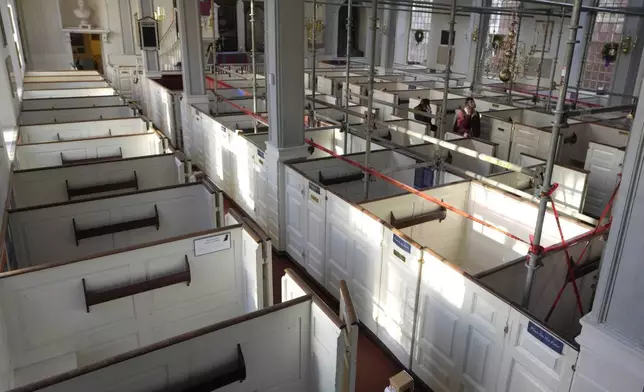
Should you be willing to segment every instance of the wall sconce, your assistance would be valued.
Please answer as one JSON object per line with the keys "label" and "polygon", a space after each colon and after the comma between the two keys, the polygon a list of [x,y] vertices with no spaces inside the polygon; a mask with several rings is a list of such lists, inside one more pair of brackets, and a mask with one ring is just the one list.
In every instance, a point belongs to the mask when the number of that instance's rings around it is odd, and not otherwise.
{"label": "wall sconce", "polygon": [[158,21],[162,21],[164,20],[166,16],[166,12],[164,7],[157,6],[155,11],[154,14],[154,19]]}
{"label": "wall sconce", "polygon": [[632,49],[635,45],[632,39],[631,35],[628,35],[623,38],[620,47],[621,45],[621,50],[623,54],[629,54]]}
{"label": "wall sconce", "polygon": [[476,25],[472,32],[471,37],[472,42],[477,42],[479,37],[479,27],[477,26]]}

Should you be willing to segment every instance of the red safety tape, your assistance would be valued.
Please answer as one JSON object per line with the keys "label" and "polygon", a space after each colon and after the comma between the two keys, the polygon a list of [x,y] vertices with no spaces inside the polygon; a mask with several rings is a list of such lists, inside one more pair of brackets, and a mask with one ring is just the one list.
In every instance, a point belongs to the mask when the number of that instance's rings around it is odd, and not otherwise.
{"label": "red safety tape", "polygon": [[[400,188],[417,195],[431,202],[444,207],[457,214],[501,233],[513,239],[529,245],[529,252],[540,255],[565,249],[583,240],[599,235],[608,230],[610,225],[603,226],[594,232],[585,233],[579,236],[572,238],[566,245],[562,244],[557,244],[547,247],[535,246],[533,242],[533,235],[529,235],[531,240],[527,241],[495,226],[481,220],[438,199],[420,192],[414,188],[376,171],[335,153],[318,144],[306,139],[305,142],[335,157],[363,170],[368,173],[384,180]],[[269,119],[260,116],[248,109],[234,103],[234,102],[223,97],[218,97],[218,99],[228,102],[234,107],[247,114],[263,122],[267,122]],[[559,184],[554,184],[549,193],[550,196]],[[303,117],[307,122],[307,116]]]}
{"label": "red safety tape", "polygon": [[443,207],[459,215],[469,219],[491,229],[501,233],[513,239],[527,244],[528,242],[510,233],[471,215],[466,212],[461,210],[434,197],[419,191],[412,187],[381,173],[371,168],[366,167],[359,163],[338,154],[306,138],[305,142],[326,153],[364,171],[369,174],[381,179],[409,192],[421,197],[433,203]]}
{"label": "red safety tape", "polygon": [[[579,265],[590,245],[590,238],[607,232],[610,228],[612,222],[610,221],[606,225],[600,226],[602,221],[606,218],[615,199],[621,184],[622,175],[621,172],[618,176],[619,180],[609,200],[605,206],[601,214],[596,227],[590,232],[585,234],[589,234],[586,244],[572,267],[573,268]],[[546,323],[550,319],[560,300],[567,285],[568,281],[566,280],[558,292],[553,303],[550,308],[545,318]],[[583,316],[583,308],[581,313]]]}

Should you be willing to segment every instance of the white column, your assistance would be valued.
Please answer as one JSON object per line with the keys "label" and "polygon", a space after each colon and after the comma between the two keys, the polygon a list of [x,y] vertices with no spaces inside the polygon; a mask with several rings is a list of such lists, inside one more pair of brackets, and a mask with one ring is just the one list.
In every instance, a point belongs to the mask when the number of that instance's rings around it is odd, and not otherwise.
{"label": "white column", "polygon": [[[581,349],[572,388],[572,392],[617,392],[642,391],[644,386],[644,283],[644,263],[641,258],[644,253],[644,242],[641,234],[644,230],[644,136],[644,101],[640,101],[632,128],[624,162],[621,186],[613,210],[613,218],[610,233],[602,256],[599,280],[592,311],[582,319],[582,331],[578,339]],[[639,95],[644,94],[644,88]]]}
{"label": "white column", "polygon": [[[634,90],[635,85],[640,82],[635,79],[638,75],[641,64],[641,58],[643,54],[644,42],[641,38],[644,33],[644,22],[641,17],[631,16],[626,16],[623,31],[623,37],[630,35],[632,39],[636,43],[629,53],[625,54],[621,52],[621,47],[615,66],[615,70],[612,85],[609,91],[619,94],[632,95],[638,90]],[[621,98],[616,97],[609,103],[614,104],[630,103],[631,100],[625,100],[623,103]],[[635,2],[631,1],[628,6],[639,7],[643,6],[644,1],[638,0]]]}
{"label": "white column", "polygon": [[[388,70],[392,69],[394,62],[397,31],[398,27],[396,23],[398,11],[386,9],[383,14],[381,25],[382,40],[380,66]],[[400,44],[402,45],[406,42],[401,40]]]}
{"label": "white column", "polygon": [[304,129],[303,125],[304,109],[304,2],[300,0],[265,0],[265,57],[269,122],[269,139],[266,157],[269,189],[267,198],[269,233],[278,250],[284,250],[286,219],[285,205],[286,195],[285,167],[283,162],[295,158],[307,156],[307,147],[304,143]]}
{"label": "white column", "polygon": [[[159,59],[158,50],[146,50],[142,52],[144,68],[146,77],[151,78],[160,78],[161,76],[160,63]],[[154,0],[140,0],[141,18],[149,17],[154,18]],[[159,30],[158,35],[162,34]],[[137,27],[138,30],[138,24]]]}
{"label": "white column", "polygon": [[182,0],[177,2],[180,34],[182,62],[182,71],[184,94],[184,98],[189,105],[195,105],[204,110],[208,111],[208,100],[206,92],[204,69],[204,59],[199,0]]}
{"label": "white column", "polygon": [[403,64],[407,64],[407,55],[409,35],[411,13],[405,11],[403,12],[397,12],[396,23],[395,37],[394,60],[396,63]]}
{"label": "white column", "polygon": [[132,23],[131,5],[130,0],[118,0],[119,14],[121,25],[121,35],[123,47],[123,54],[133,55],[136,53],[135,48],[134,31]]}
{"label": "white column", "polygon": [[244,3],[242,0],[238,0],[236,6],[237,31],[238,47],[239,52],[246,52],[246,17]]}

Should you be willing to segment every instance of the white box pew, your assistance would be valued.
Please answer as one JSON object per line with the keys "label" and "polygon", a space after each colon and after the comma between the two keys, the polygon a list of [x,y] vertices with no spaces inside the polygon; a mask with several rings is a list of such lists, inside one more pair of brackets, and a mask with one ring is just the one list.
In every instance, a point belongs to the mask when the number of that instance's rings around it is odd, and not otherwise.
{"label": "white box pew", "polygon": [[209,230],[96,255],[86,259],[47,265],[0,275],[2,322],[9,340],[8,352],[15,375],[15,387],[62,372],[95,365],[112,357],[226,320],[264,308],[264,304],[249,300],[257,298],[272,303],[272,293],[256,292],[257,287],[246,285],[245,274],[253,274],[252,278],[261,282],[271,277],[263,277],[265,261],[257,251],[266,244],[243,240],[249,228],[241,225],[234,225],[215,230]]}
{"label": "white box pew", "polygon": [[[220,85],[225,88],[242,88],[247,90],[252,88],[253,83],[251,78],[247,79],[234,79],[222,81]],[[261,78],[257,80],[257,86],[264,88],[266,87],[266,81]]]}
{"label": "white box pew", "polygon": [[32,83],[55,82],[74,82],[97,81],[103,81],[104,77],[98,74],[93,75],[89,74],[81,75],[66,75],[60,74],[58,75],[42,76],[30,75],[26,75],[24,79],[24,83]]}
{"label": "white box pew", "polygon": [[28,77],[33,77],[44,76],[48,77],[67,76],[92,76],[101,75],[95,70],[70,70],[48,71],[37,71],[29,70],[24,74]]}
{"label": "white box pew", "polygon": [[[573,312],[561,312],[546,327],[543,322],[544,313],[531,313],[550,306],[549,298],[534,308],[524,309],[514,304],[522,302],[514,296],[506,297],[507,291],[481,284],[476,276],[490,275],[509,266],[523,269],[528,246],[448,211],[444,219],[434,213],[441,211],[438,206],[415,195],[405,195],[361,204],[356,211],[361,210],[384,225],[384,240],[392,244],[379,250],[381,257],[380,302],[378,306],[378,335],[403,363],[411,363],[411,369],[434,390],[451,390],[460,385],[483,390],[493,390],[497,384],[512,385],[509,390],[528,390],[548,387],[552,390],[568,390],[573,370],[558,363],[575,364],[577,354],[569,334]],[[538,206],[517,199],[476,182],[463,182],[429,189],[424,192],[525,239],[534,230]],[[346,244],[357,240],[355,231],[343,229],[350,239],[342,239],[342,231],[333,239],[340,242],[328,245],[334,255],[350,254]],[[544,228],[544,246],[560,243],[559,234],[553,215],[548,212]],[[590,231],[590,227],[563,218],[561,222],[566,239]],[[547,257],[547,270],[561,272],[566,264],[561,253]],[[497,281],[513,289],[523,284],[524,278],[506,277]],[[472,362],[487,364],[472,375],[465,365]],[[369,269],[379,269],[377,255],[371,254]],[[550,275],[546,272],[539,280],[539,289],[543,289]],[[552,345],[548,346],[536,331],[546,332]],[[345,262],[353,262],[358,270],[365,270],[364,261],[358,263],[347,258]],[[355,222],[353,207],[343,214]],[[564,309],[570,306],[572,297],[564,297]],[[558,351],[544,357],[544,349]],[[512,376],[517,372],[522,376],[518,379]],[[341,228],[339,221],[333,231]],[[413,263],[422,257],[422,263]],[[553,355],[557,362],[549,361]],[[508,340],[506,333],[513,337]]]}
{"label": "white box pew", "polygon": [[185,158],[175,154],[163,154],[152,156],[138,157],[107,162],[100,162],[14,171],[12,183],[12,208],[23,208],[89,198],[98,196],[124,193],[136,190],[144,190],[177,185],[185,182]]}
{"label": "white box pew", "polygon": [[[412,115],[411,119],[405,115],[404,118],[396,116],[390,116],[386,122],[388,123],[392,130],[411,131],[435,137],[435,132],[432,131],[428,124],[414,120]],[[405,146],[421,144],[427,143],[423,140],[395,131],[391,132],[392,142]],[[435,120],[431,121],[435,124]]]}
{"label": "white box pew", "polygon": [[85,121],[134,117],[138,116],[138,109],[132,106],[120,104],[116,106],[92,107],[51,109],[46,110],[22,111],[20,115],[20,125],[34,125],[52,123],[79,122]]}
{"label": "white box pew", "polygon": [[70,88],[62,89],[40,90],[25,90],[23,93],[23,100],[37,99],[58,98],[81,97],[103,96],[110,95],[118,95],[116,91],[111,87],[102,87],[100,88]]}
{"label": "white box pew", "polygon": [[171,90],[148,78],[143,82],[147,88],[148,94],[143,95],[143,105],[145,108],[145,113],[160,131],[171,140],[171,144],[179,149],[181,140],[179,132],[181,125],[181,116],[180,112],[181,102],[181,93]]}
{"label": "white box pew", "polygon": [[[475,138],[464,138],[460,135],[449,132],[446,132],[446,139],[452,143],[476,152],[490,156],[496,156],[497,145],[486,140]],[[450,151],[451,163],[460,168],[486,177],[493,173],[493,165],[475,158],[465,155],[455,151]],[[435,144],[424,144],[411,147],[411,150],[420,152],[426,155],[434,156],[436,148]]]}
{"label": "white box pew", "polygon": [[[216,93],[221,96],[228,99],[239,97],[248,97],[249,91],[244,90],[239,88],[217,88]],[[263,95],[267,92],[265,88],[258,88],[257,90],[258,96]],[[251,87],[250,95],[252,96],[252,85]]]}
{"label": "white box pew", "polygon": [[[234,113],[243,113],[243,111],[240,107],[246,110],[253,111],[254,106],[252,98],[244,97],[237,97],[235,98],[231,98],[230,102],[226,101],[217,102],[213,103],[215,113],[219,114]],[[267,111],[267,103],[265,99],[259,98],[257,100],[257,112],[263,112]]]}
{"label": "white box pew", "polygon": [[201,183],[186,184],[69,202],[9,210],[9,220],[17,264],[21,268],[82,258],[101,252],[110,251],[148,242],[220,227],[224,223],[220,219],[222,212],[222,195]]}
{"label": "white box pew", "polygon": [[[521,152],[541,158],[546,158],[549,150],[553,116],[549,114],[525,109],[512,109],[487,112],[481,113],[481,137],[499,144],[499,154],[498,158],[518,164],[520,160]],[[562,128],[559,144],[572,143],[573,132],[570,128]],[[568,123],[572,125],[579,122],[569,118]]]}
{"label": "white box pew", "polygon": [[97,120],[66,123],[55,123],[36,125],[24,125],[19,127],[19,137],[18,144],[29,144],[56,141],[74,140],[101,137],[115,136],[147,133],[150,128],[150,124],[142,118],[135,117],[104,120]]}
{"label": "white box pew", "polygon": [[149,345],[114,356],[94,365],[85,366],[25,386],[14,391],[33,392],[81,392],[89,389],[98,391],[171,390],[289,391],[296,392],[322,391],[353,392],[355,387],[355,369],[357,342],[357,326],[342,317],[353,314],[345,311],[339,317],[327,306],[290,270],[283,278],[283,285],[293,298],[272,307],[219,322]]}
{"label": "white box pew", "polygon": [[115,106],[126,104],[127,102],[123,97],[116,95],[109,95],[107,96],[62,98],[29,99],[22,102],[22,111],[42,110],[53,109],[62,109],[94,107]]}
{"label": "white box pew", "polygon": [[[322,285],[328,285],[325,281],[327,258],[331,257],[325,247],[325,224],[328,214],[333,213],[327,209],[327,198],[334,198],[361,201],[365,198],[362,172],[347,163],[334,158],[323,158],[315,160],[294,163],[287,166],[285,179],[287,192],[286,234],[285,243],[287,253]],[[393,151],[376,151],[371,154],[371,165],[378,170],[399,166],[404,166],[416,163],[414,159]],[[376,199],[402,193],[400,189],[380,179],[372,177],[369,187],[368,200]],[[391,176],[411,186],[415,183],[415,169],[395,171]],[[347,157],[358,162],[364,162],[364,154],[354,154]],[[366,315],[359,312],[362,321],[368,325],[372,325]],[[345,224],[350,215],[340,214]],[[352,283],[347,279],[352,290]]]}
{"label": "white box pew", "polygon": [[164,146],[164,139],[155,133],[128,135],[64,141],[17,145],[16,150],[16,169],[21,170],[64,165],[128,158],[161,154],[165,151]]}
{"label": "white box pew", "polygon": [[625,148],[628,142],[630,133],[626,130],[616,127],[612,127],[598,123],[578,123],[570,125],[568,129],[575,137],[574,143],[570,143],[561,145],[557,158],[559,163],[583,167],[586,161],[589,147],[591,142],[597,143],[618,148]]}
{"label": "white box pew", "polygon": [[64,82],[58,81],[50,82],[24,83],[24,91],[43,90],[71,89],[94,88],[105,88],[110,87],[109,83],[103,80],[97,81],[73,81],[69,82],[65,81]]}
{"label": "white box pew", "polygon": [[[556,203],[573,209],[579,212],[583,212],[587,194],[590,172],[586,170],[565,165],[555,164],[552,175],[552,183],[559,184],[552,196]],[[522,153],[520,160],[520,165],[524,167],[540,168],[543,173],[545,169],[546,160]],[[534,188],[525,190],[530,193],[535,193]]]}

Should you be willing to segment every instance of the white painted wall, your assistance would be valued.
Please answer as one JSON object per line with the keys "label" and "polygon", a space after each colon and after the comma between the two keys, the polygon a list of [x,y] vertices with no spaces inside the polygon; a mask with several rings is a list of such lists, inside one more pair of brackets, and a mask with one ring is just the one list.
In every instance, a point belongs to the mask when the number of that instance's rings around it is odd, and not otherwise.
{"label": "white painted wall", "polygon": [[55,98],[76,97],[87,97],[111,95],[116,95],[116,91],[110,87],[98,88],[74,89],[54,90],[35,90],[25,91],[22,98],[26,100],[33,99]]}
{"label": "white painted wall", "polygon": [[121,118],[123,119],[104,120],[51,124],[21,126],[19,129],[19,144],[41,143],[51,141],[59,141],[59,135],[61,140],[80,139],[95,137],[106,137],[110,135],[117,136],[144,133],[148,132],[148,124],[140,118]]}
{"label": "white painted wall", "polygon": [[121,158],[127,158],[151,155],[156,155],[162,153],[162,142],[158,135],[151,133],[97,138],[93,139],[24,145],[18,146],[16,153],[16,169],[30,169],[61,165],[63,157],[66,161],[73,160],[94,158],[101,157],[115,157],[122,153]]}
{"label": "white painted wall", "polygon": [[[242,248],[234,245],[241,243],[242,228],[237,226],[180,239],[176,239],[123,252],[118,252],[60,266],[40,269],[3,278],[0,282],[4,321],[11,337],[10,353],[14,367],[19,374],[45,360],[51,369],[66,354],[73,354],[79,367],[96,363],[122,353],[246,313],[244,287],[242,279]],[[83,278],[87,290],[98,290],[175,273],[186,269],[186,256],[189,264],[191,280],[189,285],[182,283],[92,306],[87,313],[83,290]],[[207,238],[228,234],[231,247],[212,253],[195,256],[195,240]],[[115,382],[126,382],[122,377],[107,384],[113,387]]]}
{"label": "white painted wall", "polygon": [[27,56],[29,63],[29,68],[33,70],[63,70],[72,68],[72,52],[71,47],[62,30],[63,27],[59,12],[59,6],[58,1],[46,0],[21,0],[20,3],[23,22],[27,37]]}
{"label": "white painted wall", "polygon": [[[177,185],[185,181],[184,162],[179,161],[174,154],[161,155],[108,162],[31,170],[14,172],[12,182],[14,203],[12,208],[22,208],[40,205],[64,202],[69,200],[67,188],[74,189],[132,180],[136,171],[138,190],[146,190],[161,187]],[[92,197],[131,192],[136,189],[126,189],[113,192],[74,197],[75,200]]]}
{"label": "white painted wall", "polygon": [[108,96],[89,97],[77,98],[63,98],[59,99],[55,98],[49,99],[41,99],[27,100],[22,103],[22,111],[32,110],[55,109],[86,107],[93,107],[112,106],[125,103],[122,97],[114,95]]}
{"label": "white painted wall", "polygon": [[[21,268],[49,263],[63,262],[144,243],[217,228],[215,196],[202,185],[198,183],[159,190],[152,190],[90,200],[66,203],[10,212],[9,222],[12,231],[17,263]],[[151,226],[76,241],[73,222],[75,221],[76,230],[82,230],[155,216],[155,206],[159,216],[159,227]]]}
{"label": "white painted wall", "polygon": [[[311,334],[313,328],[311,300],[298,300],[286,306],[281,306],[266,314],[260,313],[249,315],[247,319],[240,319],[230,326],[223,324],[210,326],[193,338],[180,337],[158,350],[149,350],[145,354],[129,358],[123,362],[111,364],[98,370],[39,390],[45,392],[80,392],[89,389],[106,392],[115,387],[120,390],[129,391],[139,388],[150,389],[169,389],[188,380],[195,380],[215,369],[223,368],[237,360],[237,344],[241,345],[246,367],[246,379],[241,383],[234,383],[221,390],[230,391],[284,391],[303,392],[316,391],[310,378],[312,349]],[[333,380],[325,380],[325,385],[333,387]]]}
{"label": "white painted wall", "polygon": [[29,111],[21,113],[20,122],[21,125],[31,125],[52,123],[65,122],[87,121],[107,119],[132,117],[136,116],[138,111],[129,105],[114,106],[95,108],[92,107],[88,108],[57,109],[49,110]]}

